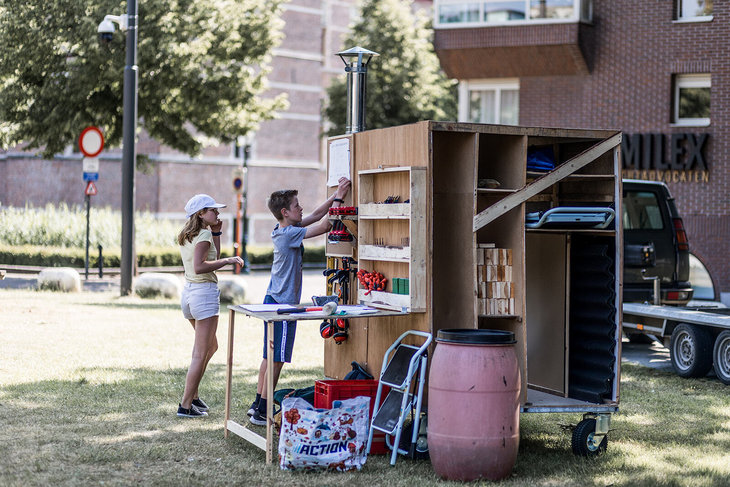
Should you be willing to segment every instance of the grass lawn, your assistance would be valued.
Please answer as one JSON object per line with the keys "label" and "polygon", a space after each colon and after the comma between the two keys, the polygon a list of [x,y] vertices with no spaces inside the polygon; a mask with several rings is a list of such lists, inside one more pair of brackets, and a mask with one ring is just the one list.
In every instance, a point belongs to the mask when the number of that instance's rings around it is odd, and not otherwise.
{"label": "grass lawn", "polygon": [[[182,317],[176,301],[123,298],[107,293],[58,294],[48,292],[0,290],[0,485],[267,485],[427,486],[447,484],[436,477],[429,462],[415,462],[401,457],[393,468],[383,456],[371,456],[361,472],[312,474],[286,472],[264,464],[264,453],[235,436],[225,441],[222,430],[225,383],[225,344],[228,314],[223,312],[218,334],[220,346],[201,385],[201,395],[211,407],[210,417],[200,420],[179,419],[175,414],[182,390],[192,345],[192,328]],[[521,414],[520,450],[512,476],[499,485],[664,486],[707,486],[730,485],[730,388],[713,379],[685,380],[667,373],[625,364],[622,373],[620,412],[613,417],[607,452],[594,460],[575,457],[571,452],[569,424],[577,424],[581,415]],[[234,364],[234,417],[242,422],[253,395],[261,353],[263,326],[238,315]],[[284,369],[281,384],[304,387],[322,376],[323,342],[315,325],[299,327],[293,366]]]}

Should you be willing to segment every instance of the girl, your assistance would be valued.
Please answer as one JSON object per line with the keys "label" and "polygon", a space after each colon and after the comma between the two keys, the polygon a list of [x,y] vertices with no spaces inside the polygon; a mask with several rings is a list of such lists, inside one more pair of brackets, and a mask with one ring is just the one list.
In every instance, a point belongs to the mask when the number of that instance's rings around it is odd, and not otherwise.
{"label": "girl", "polygon": [[220,259],[220,241],[222,222],[218,217],[218,209],[224,207],[207,194],[197,194],[187,202],[185,209],[188,220],[177,238],[185,272],[185,285],[182,293],[181,302],[183,314],[190,322],[194,328],[195,336],[191,362],[186,378],[184,393],[176,415],[183,417],[198,417],[207,416],[208,405],[198,397],[198,387],[210,359],[217,349],[216,333],[220,303],[220,292],[217,285],[217,278],[214,272],[228,264],[236,264],[243,265],[243,260],[237,256]]}

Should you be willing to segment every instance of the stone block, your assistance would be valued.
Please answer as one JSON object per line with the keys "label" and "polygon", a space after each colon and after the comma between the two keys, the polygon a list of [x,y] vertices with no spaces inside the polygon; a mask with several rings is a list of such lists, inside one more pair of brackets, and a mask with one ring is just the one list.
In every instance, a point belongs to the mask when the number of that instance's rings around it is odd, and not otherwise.
{"label": "stone block", "polygon": [[163,273],[148,272],[142,274],[135,280],[134,285],[135,293],[143,298],[154,298],[158,297],[173,298],[179,298],[181,294],[183,284],[181,279],[177,276],[173,274]]}
{"label": "stone block", "polygon": [[247,285],[244,277],[238,275],[228,276],[224,276],[218,275],[218,284],[220,291],[220,295],[221,303],[237,304],[241,304],[245,302],[244,300],[247,293]]}
{"label": "stone block", "polygon": [[37,281],[37,285],[38,289],[43,290],[70,292],[81,292],[81,281],[79,273],[75,269],[66,267],[58,267],[56,268],[45,268],[38,274]]}

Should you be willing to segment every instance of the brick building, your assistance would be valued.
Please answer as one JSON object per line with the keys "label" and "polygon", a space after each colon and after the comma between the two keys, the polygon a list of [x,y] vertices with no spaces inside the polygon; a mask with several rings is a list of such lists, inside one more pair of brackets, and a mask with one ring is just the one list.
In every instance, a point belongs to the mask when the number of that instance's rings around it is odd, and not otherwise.
{"label": "brick building", "polygon": [[532,0],[494,1],[434,0],[435,49],[448,76],[459,79],[460,121],[546,126],[620,129],[625,133],[622,149],[625,178],[662,180],[668,184],[687,228],[692,251],[706,264],[723,293],[730,291],[730,195],[730,57],[730,3],[707,0],[678,0],[658,2],[637,2],[626,0]]}
{"label": "brick building", "polygon": [[[283,5],[284,39],[274,51],[267,95],[288,94],[290,108],[277,114],[277,119],[263,123],[259,131],[248,138],[251,149],[248,165],[248,192],[249,244],[270,245],[270,233],[275,220],[264,204],[268,195],[276,189],[297,188],[306,212],[325,198],[325,171],[322,108],[326,88],[333,76],[344,76],[344,65],[336,53],[351,46],[343,46],[342,42],[351,21],[358,13],[356,0],[292,0]],[[183,205],[195,192],[206,192],[229,205],[222,215],[227,221],[227,230],[235,214],[236,198],[232,188],[232,169],[242,166],[240,153],[232,144],[207,147],[199,157],[191,158],[157,142],[142,133],[137,144],[137,153],[148,155],[152,164],[136,173],[136,207],[165,217],[183,220]],[[72,205],[83,205],[85,184],[82,180],[82,156],[69,150],[48,161],[21,150],[0,151],[0,204],[7,206],[42,206],[48,203],[65,202]],[[105,149],[100,158],[98,194],[92,197],[92,205],[121,208],[121,149]],[[230,239],[232,232],[226,231],[223,239]]]}

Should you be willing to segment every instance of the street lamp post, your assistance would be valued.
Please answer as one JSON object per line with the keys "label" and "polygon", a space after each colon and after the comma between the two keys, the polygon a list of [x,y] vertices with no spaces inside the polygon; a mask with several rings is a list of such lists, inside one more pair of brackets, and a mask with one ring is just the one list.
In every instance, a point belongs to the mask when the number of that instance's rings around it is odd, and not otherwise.
{"label": "street lamp post", "polygon": [[99,26],[98,31],[104,40],[114,29],[112,22],[118,23],[122,31],[126,31],[126,63],[124,71],[123,112],[122,196],[121,206],[122,214],[122,237],[120,270],[121,274],[120,292],[123,297],[132,293],[132,282],[135,266],[134,224],[136,149],[135,140],[138,114],[137,99],[138,70],[137,61],[137,42],[138,38],[137,19],[137,0],[127,0],[127,14],[120,16],[107,15]]}

